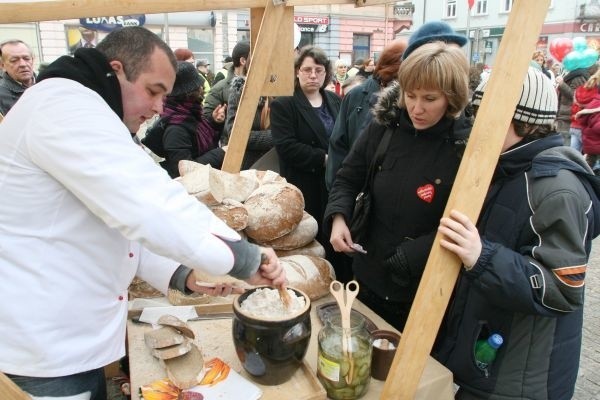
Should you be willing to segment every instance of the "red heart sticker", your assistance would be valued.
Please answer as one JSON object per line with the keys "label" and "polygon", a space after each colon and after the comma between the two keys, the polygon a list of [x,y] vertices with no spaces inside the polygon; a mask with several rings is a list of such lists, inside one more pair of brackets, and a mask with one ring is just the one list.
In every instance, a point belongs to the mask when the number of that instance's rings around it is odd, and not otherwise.
{"label": "red heart sticker", "polygon": [[433,199],[435,190],[434,186],[432,184],[428,184],[423,186],[422,186],[417,189],[417,193],[418,197],[428,203],[431,203]]}

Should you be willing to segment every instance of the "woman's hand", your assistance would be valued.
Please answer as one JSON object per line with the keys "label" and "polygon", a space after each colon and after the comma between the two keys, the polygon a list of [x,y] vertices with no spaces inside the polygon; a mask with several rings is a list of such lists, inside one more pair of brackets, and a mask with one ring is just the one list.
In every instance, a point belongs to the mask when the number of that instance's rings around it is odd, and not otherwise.
{"label": "woman's hand", "polygon": [[226,116],[226,112],[227,106],[226,104],[223,104],[219,105],[213,110],[212,115],[213,119],[216,123],[220,124],[224,123]]}
{"label": "woman's hand", "polygon": [[454,253],[460,258],[466,269],[472,268],[477,261],[481,253],[482,247],[481,240],[478,230],[469,218],[465,215],[453,209],[449,216],[441,219],[438,231],[445,237],[440,240],[440,245],[446,249]]}
{"label": "woman's hand", "polygon": [[261,263],[258,269],[254,275],[247,279],[245,281],[253,285],[262,285],[279,286],[287,282],[285,271],[281,265],[277,256],[272,248],[261,247]]}
{"label": "woman's hand", "polygon": [[333,218],[331,234],[330,238],[330,242],[336,252],[343,252],[352,253],[356,251],[351,247],[354,243],[352,241],[351,234],[348,227],[342,214],[335,214]]}
{"label": "woman's hand", "polygon": [[218,296],[225,297],[231,294],[240,294],[244,292],[244,288],[236,287],[229,283],[220,283],[209,286],[201,285],[197,284],[197,279],[193,270],[188,276],[186,283],[187,288],[195,292],[211,296]]}

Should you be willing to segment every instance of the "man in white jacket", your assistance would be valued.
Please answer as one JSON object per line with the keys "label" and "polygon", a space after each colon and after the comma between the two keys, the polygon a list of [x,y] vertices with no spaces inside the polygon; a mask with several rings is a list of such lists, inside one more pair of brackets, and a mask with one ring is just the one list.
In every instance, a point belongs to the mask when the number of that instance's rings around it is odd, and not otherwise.
{"label": "man in white jacket", "polygon": [[[79,48],[73,57],[62,57],[50,65],[39,78],[39,83],[24,93],[0,126],[0,230],[0,370],[27,392],[35,396],[78,396],[83,399],[102,399],[106,398],[103,366],[124,356],[127,287],[136,274],[164,292],[170,287],[186,291],[203,291],[196,283],[193,268],[217,275],[228,274],[255,284],[279,285],[285,282],[285,275],[272,249],[260,248],[243,240],[173,180],[134,143],[131,136],[145,120],[162,111],[163,98],[172,88],[175,78],[175,59],[169,47],[153,33],[137,26],[112,32],[95,48]],[[219,287],[210,294],[226,294],[232,289]]]}

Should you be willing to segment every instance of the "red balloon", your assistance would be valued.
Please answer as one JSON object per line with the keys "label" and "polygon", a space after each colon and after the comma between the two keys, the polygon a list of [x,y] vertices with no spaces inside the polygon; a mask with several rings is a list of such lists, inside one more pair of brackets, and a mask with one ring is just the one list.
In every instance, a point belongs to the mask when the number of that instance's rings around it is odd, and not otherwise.
{"label": "red balloon", "polygon": [[562,62],[563,58],[569,53],[573,50],[573,44],[571,38],[556,38],[551,41],[549,48],[550,53],[557,61]]}

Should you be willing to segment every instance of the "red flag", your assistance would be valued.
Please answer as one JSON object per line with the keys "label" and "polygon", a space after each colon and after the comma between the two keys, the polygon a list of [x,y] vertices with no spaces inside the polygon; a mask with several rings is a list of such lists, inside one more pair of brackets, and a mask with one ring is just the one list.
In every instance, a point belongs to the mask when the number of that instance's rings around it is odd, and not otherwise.
{"label": "red flag", "polygon": [[476,0],[468,0],[468,6],[470,10],[474,5],[475,1]]}

